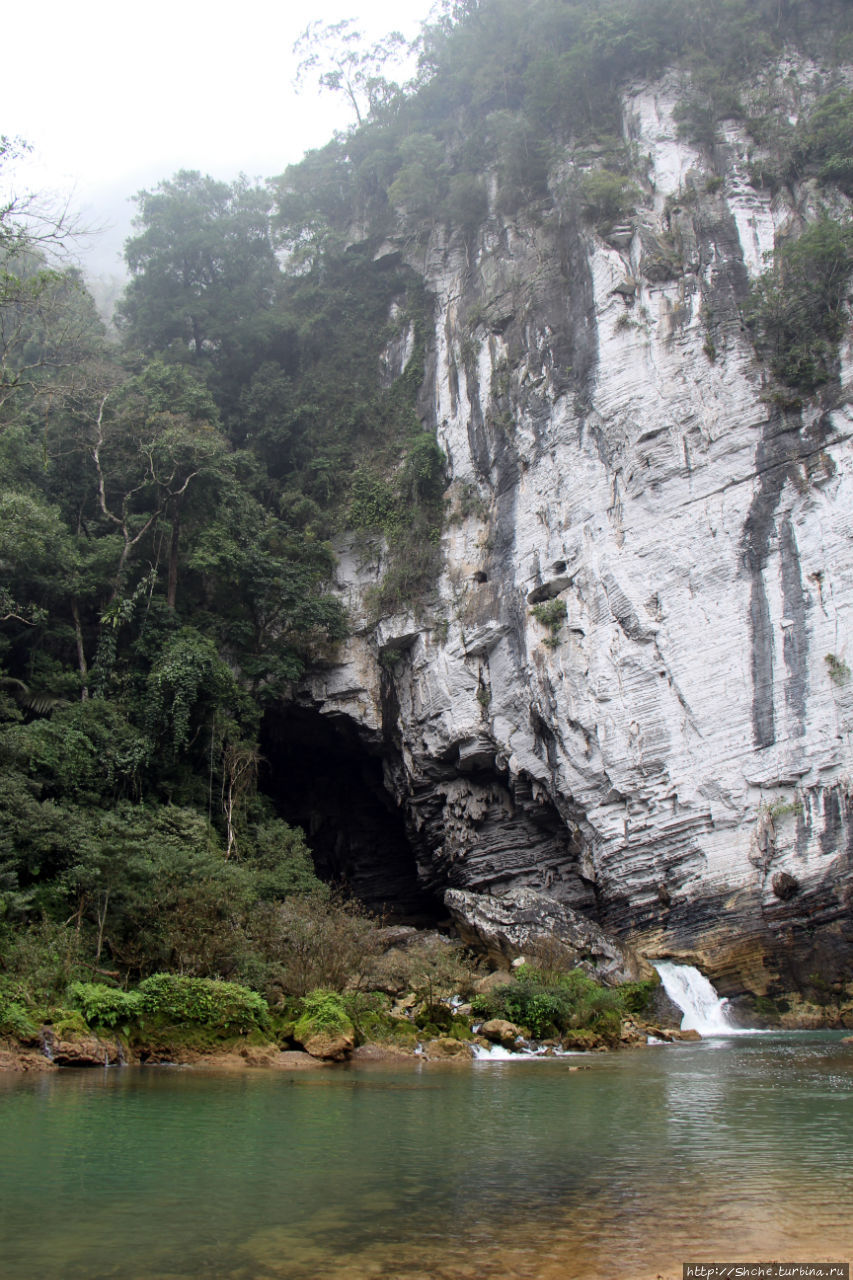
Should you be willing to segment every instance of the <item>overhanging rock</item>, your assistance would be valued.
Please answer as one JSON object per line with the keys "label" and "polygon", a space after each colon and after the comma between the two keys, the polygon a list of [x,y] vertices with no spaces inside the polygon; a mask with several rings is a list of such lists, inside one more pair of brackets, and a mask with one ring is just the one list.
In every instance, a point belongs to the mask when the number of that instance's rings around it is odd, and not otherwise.
{"label": "overhanging rock", "polygon": [[484,948],[495,959],[512,959],[538,944],[562,944],[568,961],[588,970],[605,983],[614,984],[651,978],[654,972],[647,962],[629,948],[605,933],[600,927],[550,896],[524,887],[518,887],[499,896],[454,889],[446,890],[444,901],[464,942]]}

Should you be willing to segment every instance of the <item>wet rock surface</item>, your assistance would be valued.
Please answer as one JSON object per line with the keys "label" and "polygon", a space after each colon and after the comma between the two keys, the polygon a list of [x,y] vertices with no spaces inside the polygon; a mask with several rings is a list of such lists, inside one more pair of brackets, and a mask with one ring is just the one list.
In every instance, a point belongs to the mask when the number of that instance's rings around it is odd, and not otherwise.
{"label": "wet rock surface", "polygon": [[479,1035],[489,1042],[511,1048],[521,1036],[520,1029],[515,1024],[504,1019],[490,1019],[479,1026]]}
{"label": "wet rock surface", "polygon": [[94,1035],[84,1035],[68,1036],[57,1035],[50,1027],[44,1027],[40,1037],[43,1056],[50,1062],[59,1067],[99,1067],[123,1065],[127,1062],[127,1056],[121,1045],[116,1041],[110,1041]]}

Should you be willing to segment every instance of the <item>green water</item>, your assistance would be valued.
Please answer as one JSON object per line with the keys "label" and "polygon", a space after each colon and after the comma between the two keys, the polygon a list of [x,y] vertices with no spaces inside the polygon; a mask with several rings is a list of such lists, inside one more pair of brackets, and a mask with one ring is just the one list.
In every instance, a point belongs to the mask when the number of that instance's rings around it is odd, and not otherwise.
{"label": "green water", "polygon": [[853,1233],[853,1050],[834,1035],[720,1040],[549,1062],[475,1063],[464,1067],[342,1068],[319,1072],[212,1075],[157,1068],[0,1078],[0,1275],[3,1280],[153,1279],[334,1280],[482,1280],[681,1276],[681,1260],[751,1258],[849,1260]]}

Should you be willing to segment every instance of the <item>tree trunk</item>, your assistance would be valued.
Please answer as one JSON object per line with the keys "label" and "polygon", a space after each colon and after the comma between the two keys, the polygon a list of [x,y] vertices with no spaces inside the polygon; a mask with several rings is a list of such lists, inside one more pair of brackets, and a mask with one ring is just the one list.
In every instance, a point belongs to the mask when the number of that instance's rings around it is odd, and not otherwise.
{"label": "tree trunk", "polygon": [[176,499],[174,504],[171,528],[171,535],[169,551],[167,595],[167,605],[174,610],[176,604],[176,599],[178,576],[178,556],[180,529],[180,499]]}
{"label": "tree trunk", "polygon": [[104,893],[103,899],[98,905],[97,909],[98,925],[98,931],[96,955],[95,959],[97,964],[100,962],[103,944],[104,932],[111,889],[107,888]]}
{"label": "tree trunk", "polygon": [[74,625],[79,674],[81,678],[81,700],[85,701],[89,698],[88,681],[88,668],[85,653],[81,621],[77,601],[73,599],[71,605],[71,609]]}

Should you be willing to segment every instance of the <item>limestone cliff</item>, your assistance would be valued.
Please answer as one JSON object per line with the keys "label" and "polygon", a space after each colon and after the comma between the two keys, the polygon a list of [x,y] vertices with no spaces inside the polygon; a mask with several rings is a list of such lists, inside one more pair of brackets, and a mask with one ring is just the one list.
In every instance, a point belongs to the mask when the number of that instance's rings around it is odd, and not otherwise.
{"label": "limestone cliff", "polygon": [[[680,85],[674,75],[625,94],[624,123],[644,195],[632,220],[600,237],[559,194],[548,211],[508,219],[494,212],[473,240],[441,227],[420,244],[391,239],[379,253],[402,256],[422,274],[435,306],[421,410],[446,452],[449,502],[437,599],[422,614],[368,620],[363,592],[382,572],[382,554],[342,544],[338,582],[358,624],[337,665],[313,674],[300,699],[357,733],[383,761],[385,789],[402,811],[422,887],[498,895],[535,888],[648,955],[697,958],[725,990],[788,990],[815,980],[829,986],[849,971],[851,956],[851,788],[853,548],[853,350],[843,348],[839,383],[801,407],[777,405],[741,317],[748,284],[777,238],[815,215],[819,197],[809,182],[775,198],[746,180],[752,139],[733,121],[713,156],[680,139],[672,116]],[[791,88],[793,113],[821,69],[801,61],[776,70]],[[387,350],[382,375],[392,380],[412,354],[406,329]]]}

